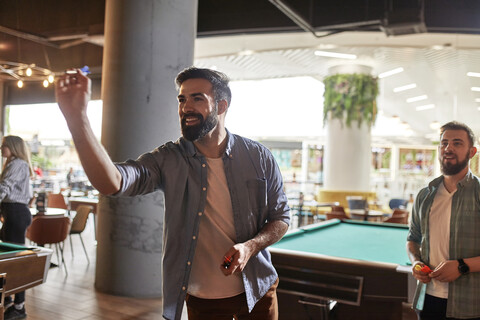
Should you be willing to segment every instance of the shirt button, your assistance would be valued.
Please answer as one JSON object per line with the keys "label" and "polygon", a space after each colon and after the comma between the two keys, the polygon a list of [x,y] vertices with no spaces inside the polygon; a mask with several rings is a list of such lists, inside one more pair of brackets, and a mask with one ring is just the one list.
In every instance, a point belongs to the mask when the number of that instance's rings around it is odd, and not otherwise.
{"label": "shirt button", "polygon": [[196,238],[196,236],[191,237],[193,238],[194,241]]}
{"label": "shirt button", "polygon": [[183,285],[182,290],[185,291],[186,289],[185,285],[184,287]]}
{"label": "shirt button", "polygon": [[202,216],[202,212],[199,212],[198,215],[201,216]]}
{"label": "shirt button", "polygon": [[206,167],[206,165],[204,164],[202,164],[202,167]]}
{"label": "shirt button", "polygon": [[191,265],[191,262],[189,261],[188,260],[187,265]]}
{"label": "shirt button", "polygon": [[206,187],[203,187],[202,190],[205,191],[206,191]]}
{"label": "shirt button", "polygon": [[228,156],[231,158],[233,158],[233,155],[231,154]]}

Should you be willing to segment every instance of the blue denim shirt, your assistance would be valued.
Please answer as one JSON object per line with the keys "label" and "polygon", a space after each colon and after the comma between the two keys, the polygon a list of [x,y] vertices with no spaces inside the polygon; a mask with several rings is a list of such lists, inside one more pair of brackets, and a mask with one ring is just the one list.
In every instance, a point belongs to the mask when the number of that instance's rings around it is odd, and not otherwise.
{"label": "blue denim shirt", "polygon": [[[136,160],[129,160],[120,164],[116,164],[123,178],[121,189],[118,195],[129,196],[149,193],[157,189],[163,190],[165,195],[165,218],[163,239],[164,243],[163,262],[163,316],[167,319],[180,319],[187,290],[188,280],[192,266],[189,262],[193,261],[200,221],[206,204],[207,185],[207,167],[205,157],[197,151],[192,142],[181,138],[175,142],[169,142],[150,152],[142,155]],[[254,237],[268,221],[280,220],[289,223],[289,209],[283,187],[282,177],[277,164],[269,150],[257,142],[227,132],[227,146],[223,159],[224,167],[231,198],[236,231],[237,243],[242,243]],[[272,264],[269,252],[265,249],[250,259],[242,273],[242,278],[250,312],[256,303],[268,290],[276,280],[278,276]]]}
{"label": "blue denim shirt", "polygon": [[[449,260],[480,256],[480,235],[479,231],[480,225],[480,179],[469,172],[457,185],[457,190],[453,196],[452,201],[450,224]],[[480,272],[474,272],[461,276],[449,284],[446,317],[461,318],[475,318],[480,317]],[[421,190],[417,196],[413,209],[410,229],[407,240],[420,244],[421,260],[429,265],[429,251],[430,247],[429,230],[429,215],[438,187],[443,181],[443,175],[430,182],[429,186]],[[413,303],[413,308],[419,310],[423,309],[426,285],[419,281]]]}

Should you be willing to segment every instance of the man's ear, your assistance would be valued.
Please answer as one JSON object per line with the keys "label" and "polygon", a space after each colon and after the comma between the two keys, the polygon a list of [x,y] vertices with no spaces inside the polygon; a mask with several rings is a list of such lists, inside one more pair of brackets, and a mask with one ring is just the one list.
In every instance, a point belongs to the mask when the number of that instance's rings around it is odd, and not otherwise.
{"label": "man's ear", "polygon": [[218,101],[217,106],[219,115],[224,113],[226,112],[228,108],[228,104],[226,100],[222,99],[223,100]]}
{"label": "man's ear", "polygon": [[472,146],[470,149],[470,159],[473,158],[473,157],[476,153],[477,152],[477,148]]}

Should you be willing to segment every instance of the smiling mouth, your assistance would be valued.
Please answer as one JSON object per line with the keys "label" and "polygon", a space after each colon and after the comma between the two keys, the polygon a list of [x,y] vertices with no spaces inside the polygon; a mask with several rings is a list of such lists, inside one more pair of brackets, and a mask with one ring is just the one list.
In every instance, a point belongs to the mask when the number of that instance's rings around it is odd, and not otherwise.
{"label": "smiling mouth", "polygon": [[197,124],[201,121],[201,117],[200,117],[197,115],[188,115],[183,117],[182,122],[187,126],[192,126]]}
{"label": "smiling mouth", "polygon": [[443,160],[447,160],[446,161],[450,160],[454,160],[456,159],[455,155],[448,154],[450,155],[445,155],[443,156]]}

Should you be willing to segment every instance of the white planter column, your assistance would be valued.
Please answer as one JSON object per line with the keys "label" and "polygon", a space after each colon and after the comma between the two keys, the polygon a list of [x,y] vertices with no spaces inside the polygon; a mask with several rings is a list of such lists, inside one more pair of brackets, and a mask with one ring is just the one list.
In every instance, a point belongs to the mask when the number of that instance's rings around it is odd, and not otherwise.
{"label": "white planter column", "polygon": [[[370,173],[371,151],[371,133],[370,127],[364,120],[359,128],[358,122],[353,120],[349,128],[342,120],[328,118],[326,125],[325,161],[324,170],[324,189],[328,190],[355,191],[370,191]],[[330,68],[329,75],[351,73],[370,74],[371,68],[366,66],[358,65],[343,65]]]}

